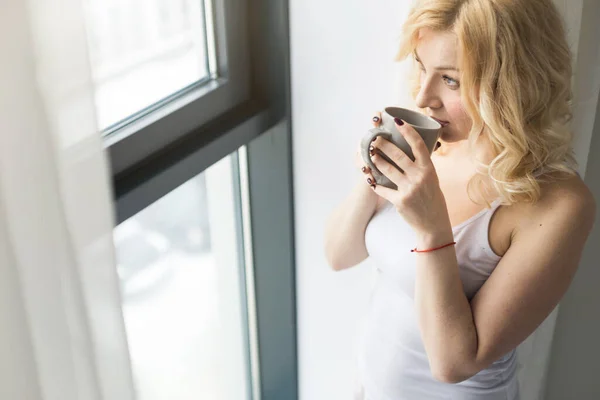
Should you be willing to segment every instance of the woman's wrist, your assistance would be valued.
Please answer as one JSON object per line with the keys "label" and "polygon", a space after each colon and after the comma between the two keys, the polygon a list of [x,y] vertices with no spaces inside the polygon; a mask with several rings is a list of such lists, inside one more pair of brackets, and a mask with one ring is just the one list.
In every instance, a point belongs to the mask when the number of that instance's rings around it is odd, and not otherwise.
{"label": "woman's wrist", "polygon": [[376,201],[379,196],[375,193],[367,182],[365,176],[361,176],[358,180],[355,188],[355,192],[356,192],[362,197]]}
{"label": "woman's wrist", "polygon": [[450,226],[439,229],[426,231],[416,233],[416,249],[421,250],[436,248],[454,242],[454,236]]}

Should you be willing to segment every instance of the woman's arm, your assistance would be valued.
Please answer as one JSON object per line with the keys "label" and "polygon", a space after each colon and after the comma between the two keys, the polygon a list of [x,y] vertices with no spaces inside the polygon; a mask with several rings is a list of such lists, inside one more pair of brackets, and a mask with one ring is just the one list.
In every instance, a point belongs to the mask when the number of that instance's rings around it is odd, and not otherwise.
{"label": "woman's arm", "polygon": [[[416,289],[415,296],[422,336],[434,376],[444,382],[455,383],[468,379],[519,345],[540,325],[557,305],[568,288],[577,269],[586,240],[592,228],[595,216],[595,204],[591,193],[579,179],[574,179],[563,187],[556,186],[549,189],[535,206],[528,205],[520,212],[510,247],[486,282],[469,304],[464,294],[459,275],[455,251],[452,247],[429,253],[418,254]],[[428,249],[452,239],[450,229],[444,234],[421,235],[418,245]]]}
{"label": "woman's arm", "polygon": [[382,206],[385,200],[373,193],[368,184],[361,179],[350,194],[332,213],[327,222],[325,232],[325,251],[328,262],[333,269],[338,271],[349,268],[359,263],[369,256],[365,244],[365,232],[367,224],[378,208]]}
{"label": "woman's arm", "polygon": [[[519,204],[510,246],[493,272],[469,304],[462,286],[454,246],[427,253],[414,254],[417,259],[415,299],[421,333],[433,376],[440,381],[454,383],[468,379],[516,347],[538,327],[556,306],[568,288],[577,268],[586,241],[594,222],[596,207],[593,197],[579,177],[545,186],[539,201],[535,205]],[[416,232],[418,249],[434,248],[453,242],[453,235],[445,202],[433,164],[423,141],[415,130],[406,124],[396,126],[407,140],[416,156],[414,162],[394,144],[379,137],[373,144],[406,172],[402,173],[376,154],[371,158],[378,169],[398,186],[398,190],[377,186],[375,192],[389,201]]]}

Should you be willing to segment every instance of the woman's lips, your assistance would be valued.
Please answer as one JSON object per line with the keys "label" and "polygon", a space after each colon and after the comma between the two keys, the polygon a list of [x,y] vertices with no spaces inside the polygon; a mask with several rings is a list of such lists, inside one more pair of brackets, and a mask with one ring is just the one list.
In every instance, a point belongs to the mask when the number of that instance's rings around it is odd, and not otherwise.
{"label": "woman's lips", "polygon": [[450,123],[447,121],[440,120],[434,117],[430,117],[442,125],[442,127],[444,127],[448,125]]}

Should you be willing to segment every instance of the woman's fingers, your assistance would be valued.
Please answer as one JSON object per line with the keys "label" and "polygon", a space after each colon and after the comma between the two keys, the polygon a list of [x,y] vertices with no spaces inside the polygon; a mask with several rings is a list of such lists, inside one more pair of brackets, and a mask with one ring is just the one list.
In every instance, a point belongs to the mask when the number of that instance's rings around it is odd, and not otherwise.
{"label": "woman's fingers", "polygon": [[[406,175],[402,172],[394,165],[390,163],[378,154],[372,155],[372,160],[374,164],[381,173],[400,188],[400,187],[404,187],[408,179]],[[400,164],[395,159],[396,165]]]}
{"label": "woman's fingers", "polygon": [[425,143],[422,138],[414,128],[403,121],[396,118],[394,121],[398,130],[410,146],[412,151],[415,158],[415,162],[421,165],[425,165],[431,162],[430,154]]}
{"label": "woman's fingers", "polygon": [[[370,167],[364,164],[364,160],[362,158],[360,144],[357,153],[357,161],[360,165],[361,170],[364,175],[364,178],[367,183],[372,186],[376,183]],[[372,119],[372,123],[374,127],[379,127],[381,124],[381,112],[374,112]]]}
{"label": "woman's fingers", "polygon": [[382,115],[381,117],[381,112],[375,112],[373,118],[372,117],[372,122],[374,126],[374,127],[378,127],[381,123],[381,121]]}
{"label": "woman's fingers", "polygon": [[370,185],[376,184],[375,183],[375,179],[373,175],[372,174],[371,169],[367,166],[366,165],[362,167],[362,173],[363,171],[365,181]]}
{"label": "woman's fingers", "polygon": [[[411,173],[414,167],[414,163],[403,150],[402,150],[393,143],[379,136],[373,143],[373,147],[377,149],[384,154],[406,173]],[[375,164],[378,168],[377,164]]]}

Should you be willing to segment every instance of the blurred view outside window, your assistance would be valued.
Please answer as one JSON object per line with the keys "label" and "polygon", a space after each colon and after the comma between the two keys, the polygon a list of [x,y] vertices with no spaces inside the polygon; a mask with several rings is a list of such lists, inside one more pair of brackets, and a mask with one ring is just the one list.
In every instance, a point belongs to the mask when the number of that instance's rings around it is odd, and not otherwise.
{"label": "blurred view outside window", "polygon": [[240,263],[240,229],[235,216],[241,200],[234,194],[234,171],[230,155],[116,227],[114,235],[125,322],[138,400],[248,400],[251,381],[249,361],[248,337],[243,267]]}
{"label": "blurred view outside window", "polygon": [[196,82],[208,79],[209,75],[203,0],[86,0],[87,24],[99,129],[103,130],[145,109]]}

